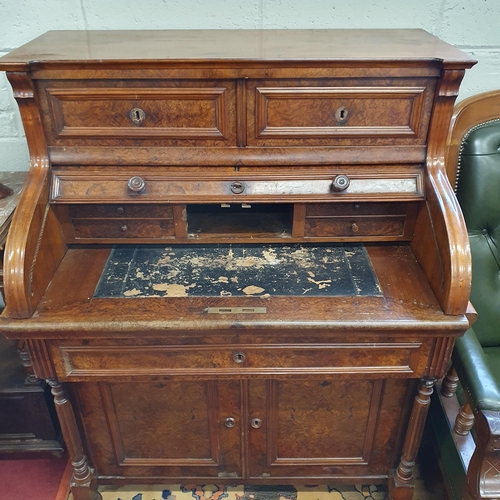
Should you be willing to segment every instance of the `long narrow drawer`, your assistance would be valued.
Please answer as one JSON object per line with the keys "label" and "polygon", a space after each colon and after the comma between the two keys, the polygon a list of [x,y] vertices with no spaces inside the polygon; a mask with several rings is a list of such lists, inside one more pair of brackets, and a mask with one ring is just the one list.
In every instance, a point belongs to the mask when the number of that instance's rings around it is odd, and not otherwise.
{"label": "long narrow drawer", "polygon": [[[199,202],[201,196],[204,201],[221,202],[272,201],[283,200],[283,196],[288,201],[305,201],[378,200],[408,200],[423,199],[424,193],[422,168],[418,166],[405,166],[404,169],[371,173],[369,168],[348,175],[322,174],[315,176],[305,174],[302,178],[298,173],[294,176],[285,172],[271,175],[248,175],[236,173],[232,175],[168,174],[158,173],[152,169],[138,173],[125,170],[109,173],[104,169],[101,174],[92,174],[81,171],[59,169],[53,172],[51,197],[54,202],[82,203],[91,202],[140,203]],[[340,191],[336,191],[333,186],[334,179],[341,178],[348,178],[347,186]]]}
{"label": "long narrow drawer", "polygon": [[390,373],[412,376],[419,370],[424,369],[429,350],[427,343],[414,342],[304,345],[305,344],[256,346],[252,345],[190,346],[86,346],[62,345],[54,348],[54,359],[59,376],[63,378],[105,376],[158,375],[240,374],[248,372],[258,374],[288,374],[309,373],[313,370],[323,373]]}

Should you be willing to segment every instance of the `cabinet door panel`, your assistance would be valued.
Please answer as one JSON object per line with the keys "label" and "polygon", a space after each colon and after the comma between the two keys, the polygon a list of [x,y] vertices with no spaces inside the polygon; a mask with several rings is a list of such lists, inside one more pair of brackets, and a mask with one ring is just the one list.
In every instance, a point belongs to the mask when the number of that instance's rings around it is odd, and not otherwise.
{"label": "cabinet door panel", "polygon": [[325,377],[314,379],[302,380],[298,379],[282,380],[252,381],[250,385],[250,420],[264,414],[262,428],[249,430],[250,466],[250,476],[279,478],[298,477],[348,477],[354,474],[371,475],[385,475],[390,467],[392,458],[387,452],[387,440],[394,442],[397,432],[407,381],[387,381],[391,387],[387,392],[386,382],[381,379],[373,380],[342,380]]}
{"label": "cabinet door panel", "polygon": [[[84,425],[99,475],[141,476],[145,475],[206,478],[222,476],[239,477],[241,473],[239,437],[240,414],[239,409],[239,381],[213,381],[163,380],[165,381],[98,384],[78,384],[78,390]],[[228,427],[224,423],[226,418],[234,418],[234,427]],[[91,414],[92,418],[86,418],[86,414]],[[98,419],[94,417],[102,412]]]}

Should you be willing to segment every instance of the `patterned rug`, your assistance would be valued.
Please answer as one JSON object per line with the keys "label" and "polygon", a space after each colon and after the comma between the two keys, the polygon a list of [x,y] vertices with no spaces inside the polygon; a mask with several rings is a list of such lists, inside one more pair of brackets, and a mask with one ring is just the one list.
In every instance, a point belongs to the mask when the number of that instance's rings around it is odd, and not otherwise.
{"label": "patterned rug", "polygon": [[124,486],[120,487],[102,486],[99,489],[104,500],[242,500],[386,500],[386,487],[378,485],[343,485],[334,487],[326,485],[320,486],[302,486],[298,487],[290,486],[244,486],[240,485],[232,486],[202,485],[168,485],[162,486],[148,485],[146,490],[136,486]]}

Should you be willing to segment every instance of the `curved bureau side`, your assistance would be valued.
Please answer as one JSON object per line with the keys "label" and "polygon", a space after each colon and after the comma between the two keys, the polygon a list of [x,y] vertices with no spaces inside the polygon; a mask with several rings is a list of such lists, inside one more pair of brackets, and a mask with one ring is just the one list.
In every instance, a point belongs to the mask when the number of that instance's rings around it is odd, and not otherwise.
{"label": "curved bureau side", "polygon": [[471,260],[467,232],[461,211],[446,174],[445,145],[454,104],[460,83],[464,75],[464,70],[449,69],[444,71],[439,83],[430,127],[427,160],[426,190],[427,200],[418,217],[412,248],[445,314],[455,315],[466,313],[470,293],[471,273]]}
{"label": "curved bureau side", "polygon": [[49,160],[41,121],[36,102],[36,94],[28,73],[11,72],[7,75],[14,91],[14,95],[18,103],[28,144],[30,156],[30,169],[27,180],[14,215],[5,248],[4,277],[5,297],[7,306],[4,315],[14,318],[26,318],[31,316],[66,251],[59,225],[49,206]]}

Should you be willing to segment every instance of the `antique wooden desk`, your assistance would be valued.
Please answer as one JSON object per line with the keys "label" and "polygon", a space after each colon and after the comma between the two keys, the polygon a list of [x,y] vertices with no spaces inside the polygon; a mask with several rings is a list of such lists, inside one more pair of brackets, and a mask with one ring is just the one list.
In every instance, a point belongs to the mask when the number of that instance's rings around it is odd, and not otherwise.
{"label": "antique wooden desk", "polygon": [[470,274],[468,241],[461,215],[445,174],[444,147],[452,109],[464,71],[474,64],[466,55],[420,30],[368,31],[253,31],[50,32],[0,60],[0,69],[7,71],[22,115],[31,156],[31,169],[7,243],[5,267],[6,306],[0,330],[11,338],[26,338],[37,375],[50,381],[74,470],[73,493],[76,500],[94,499],[97,484],[169,481],[274,483],[387,482],[392,499],[411,499],[413,467],[434,381],[445,373],[455,338],[466,330]]}

